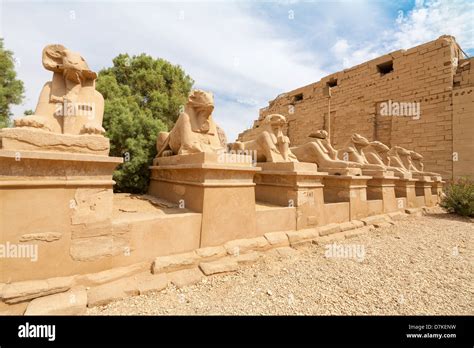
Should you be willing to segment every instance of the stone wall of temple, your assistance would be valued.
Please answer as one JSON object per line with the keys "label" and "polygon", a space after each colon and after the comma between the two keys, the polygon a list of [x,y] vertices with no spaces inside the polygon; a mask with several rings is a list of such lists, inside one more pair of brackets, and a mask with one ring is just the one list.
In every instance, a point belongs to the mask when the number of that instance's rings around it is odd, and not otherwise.
{"label": "stone wall of temple", "polygon": [[[474,100],[472,91],[474,87],[473,59],[466,59],[455,39],[450,36],[442,36],[436,40],[405,50],[399,50],[345,70],[329,75],[314,83],[280,95],[260,111],[260,115],[252,127],[239,135],[239,141],[252,140],[260,132],[259,127],[262,120],[267,114],[278,113],[286,116],[289,122],[287,132],[292,144],[298,145],[309,141],[308,135],[316,130],[323,129],[330,130],[331,141],[336,149],[342,148],[352,133],[359,133],[371,140],[378,140],[390,146],[400,146],[417,151],[424,156],[425,170],[441,173],[446,180],[463,175],[474,176],[474,162],[472,154],[474,149],[472,138],[474,131]],[[404,107],[399,103],[408,103],[404,111],[412,111],[412,116],[397,116],[394,108],[388,117],[382,110],[390,104]],[[328,97],[328,86],[332,96]],[[419,106],[419,114],[414,112]]]}

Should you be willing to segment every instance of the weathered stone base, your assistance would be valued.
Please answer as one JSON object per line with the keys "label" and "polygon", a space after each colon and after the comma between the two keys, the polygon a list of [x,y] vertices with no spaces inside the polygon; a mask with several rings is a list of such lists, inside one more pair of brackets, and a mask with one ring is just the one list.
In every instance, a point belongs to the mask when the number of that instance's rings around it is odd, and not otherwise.
{"label": "weathered stone base", "polygon": [[[250,159],[245,158],[250,156],[224,155],[201,153],[196,154],[156,158],[151,169],[151,179],[149,189],[149,194],[164,199],[202,214],[202,222],[200,247],[219,245],[229,240],[257,236],[255,204],[255,185],[253,181],[253,175],[261,169],[253,167]],[[239,159],[244,160],[243,163],[239,163]]]}
{"label": "weathered stone base", "polygon": [[354,176],[361,176],[363,171],[359,168],[336,168],[320,167],[317,169],[321,172],[325,172],[331,175]]}
{"label": "weathered stone base", "polygon": [[398,210],[395,191],[395,182],[399,180],[399,179],[393,176],[384,176],[380,177],[374,177],[367,181],[367,200],[382,200],[382,212],[385,213],[393,212]]}
{"label": "weathered stone base", "polygon": [[397,205],[398,209],[413,208],[417,207],[416,191],[415,187],[417,179],[400,179],[395,182],[395,193],[397,200]]}
{"label": "weathered stone base", "polygon": [[[261,237],[229,241],[222,246],[202,248],[186,253],[155,257],[153,263],[142,263],[108,270],[103,272],[42,280],[19,282],[8,284],[0,284],[0,314],[50,315],[81,314],[89,307],[104,305],[113,301],[154,291],[161,291],[171,284],[178,287],[188,286],[200,282],[203,278],[236,271],[240,268],[257,261],[263,257],[295,257],[299,253],[298,249],[311,244],[324,245],[368,233],[377,228],[389,228],[399,220],[407,218],[406,214],[401,211],[338,224],[333,223],[328,225],[296,231],[284,231],[268,233]],[[419,209],[410,209],[406,213],[418,215],[423,211]],[[70,301],[72,295],[76,301]]]}
{"label": "weathered stone base", "polygon": [[95,135],[83,134],[79,135],[63,134],[54,133],[39,129],[31,128],[6,128],[0,129],[0,149],[18,152],[29,151],[54,152],[77,153],[90,154],[108,156],[110,148],[110,143],[109,139],[101,135]]}
{"label": "weathered stone base", "polygon": [[112,225],[113,188],[112,171],[123,159],[95,155],[42,152],[0,150],[0,243],[8,254],[0,259],[0,269],[5,269],[9,272],[0,272],[0,282],[7,282],[21,279],[42,278],[70,274],[74,268],[73,260],[89,260],[99,256],[120,253],[127,242]]}
{"label": "weathered stone base", "polygon": [[[324,203],[336,203],[345,202],[349,203],[349,220],[356,220],[368,216],[367,195],[367,181],[372,178],[368,176],[344,176],[328,175],[323,178]],[[331,221],[329,213],[326,213],[327,221]]]}
{"label": "weathered stone base", "polygon": [[325,224],[322,177],[328,173],[322,173],[317,171],[317,165],[310,163],[301,163],[289,162],[287,163],[257,163],[258,166],[263,170],[255,175],[255,180],[256,186],[255,190],[256,200],[260,202],[265,202],[280,206],[295,207],[297,216],[296,223],[296,230]]}
{"label": "weathered stone base", "polygon": [[[423,177],[423,181],[421,178],[415,183],[415,190],[417,198],[417,207],[420,207],[425,206],[430,207],[435,206],[436,202],[433,198],[432,191],[433,181],[429,178],[431,177]],[[423,197],[422,199],[419,197]]]}
{"label": "weathered stone base", "polygon": [[362,169],[362,171],[363,175],[367,176],[378,177],[393,177],[394,175],[394,171],[386,170],[365,169]]}

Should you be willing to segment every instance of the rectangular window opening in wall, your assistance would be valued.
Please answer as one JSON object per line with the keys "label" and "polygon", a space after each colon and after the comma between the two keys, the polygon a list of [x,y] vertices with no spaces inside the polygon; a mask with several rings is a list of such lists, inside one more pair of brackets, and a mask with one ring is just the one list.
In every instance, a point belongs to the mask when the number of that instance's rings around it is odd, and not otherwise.
{"label": "rectangular window opening in wall", "polygon": [[336,87],[338,84],[338,80],[335,78],[333,78],[329,80],[326,84],[327,87]]}
{"label": "rectangular window opening in wall", "polygon": [[293,96],[293,102],[295,102],[302,101],[303,99],[303,93],[300,93]]}
{"label": "rectangular window opening in wall", "polygon": [[393,62],[391,59],[390,61],[382,63],[377,65],[377,70],[380,74],[382,76],[393,71]]}

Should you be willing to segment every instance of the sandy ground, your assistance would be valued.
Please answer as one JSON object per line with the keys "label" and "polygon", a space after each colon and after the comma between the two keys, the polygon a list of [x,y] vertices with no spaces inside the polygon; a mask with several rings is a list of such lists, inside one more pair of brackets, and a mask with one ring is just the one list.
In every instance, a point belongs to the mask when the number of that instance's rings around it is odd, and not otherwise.
{"label": "sandy ground", "polygon": [[208,277],[198,284],[180,289],[171,286],[160,292],[125,299],[105,306],[88,309],[89,315],[205,315],[209,314],[240,315],[378,315],[431,315],[474,314],[473,243],[474,224],[472,219],[464,219],[446,214],[435,214],[398,221],[395,226],[378,229],[357,237],[337,242],[330,250],[327,246],[311,245],[301,248],[292,256],[282,257],[268,252],[256,263],[244,266],[236,273]]}

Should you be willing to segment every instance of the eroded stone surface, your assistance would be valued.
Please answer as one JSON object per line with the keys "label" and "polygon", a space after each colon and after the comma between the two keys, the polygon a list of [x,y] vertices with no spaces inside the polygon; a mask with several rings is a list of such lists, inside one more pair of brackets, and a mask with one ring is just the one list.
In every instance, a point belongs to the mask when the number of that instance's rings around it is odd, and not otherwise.
{"label": "eroded stone surface", "polygon": [[38,298],[35,299],[29,303],[24,315],[77,315],[85,313],[87,305],[87,293],[85,287],[78,287],[65,292]]}
{"label": "eroded stone surface", "polygon": [[[319,234],[321,236],[325,236],[327,235],[336,233],[341,231],[341,226],[340,224],[332,223],[318,228]],[[351,226],[355,226],[353,225],[351,224]]]}
{"label": "eroded stone surface", "polygon": [[219,246],[215,247],[210,247],[200,248],[196,250],[196,254],[201,257],[204,258],[222,257],[226,255],[227,253],[226,249],[222,246]]}
{"label": "eroded stone surface", "polygon": [[377,224],[389,222],[387,221],[387,217],[384,215],[373,215],[375,216],[371,216],[363,218],[360,220],[366,225],[372,225]]}
{"label": "eroded stone surface", "polygon": [[61,239],[62,233],[58,232],[43,232],[41,233],[37,233],[25,234],[20,237],[20,242],[24,242],[36,240],[37,241],[43,241],[50,242]]}
{"label": "eroded stone surface", "polygon": [[152,266],[152,272],[155,274],[164,272],[168,272],[185,268],[191,268],[194,264],[195,266],[200,258],[194,251],[187,253],[173,255],[157,257],[154,262]]}
{"label": "eroded stone surface", "polygon": [[186,269],[168,273],[168,276],[170,280],[176,287],[180,288],[198,283],[202,280],[204,276],[202,272],[197,268],[193,268],[189,269]]}
{"label": "eroded stone surface", "polygon": [[224,246],[227,251],[230,255],[236,255],[247,252],[251,250],[263,250],[269,247],[268,242],[265,237],[258,237],[256,238],[235,240],[227,242]]}
{"label": "eroded stone surface", "polygon": [[140,292],[135,277],[128,278],[122,279],[95,287],[92,288],[87,291],[88,303],[88,307],[92,307],[96,306],[105,305],[113,301],[125,298],[126,297],[139,295]]}
{"label": "eroded stone surface", "polygon": [[201,262],[199,265],[200,269],[202,270],[204,274],[209,276],[214,274],[221,273],[237,271],[238,269],[238,262],[229,258],[224,258],[219,260],[210,262]]}
{"label": "eroded stone surface", "polygon": [[231,256],[231,258],[237,262],[239,264],[250,264],[255,262],[259,260],[264,255],[260,252],[253,251],[248,253],[237,255],[239,256]]}
{"label": "eroded stone surface", "polygon": [[289,245],[289,242],[288,237],[286,232],[269,232],[264,235],[268,242],[272,247],[287,246]]}
{"label": "eroded stone surface", "polygon": [[154,275],[149,273],[147,273],[137,277],[137,287],[140,295],[146,294],[153,291],[160,291],[164,289],[168,286],[169,282],[169,277],[165,274],[158,274]]}
{"label": "eroded stone surface", "polygon": [[295,231],[291,231],[286,233],[288,237],[291,246],[292,245],[297,244],[306,241],[310,241],[315,238],[319,236],[319,234],[318,229],[312,228],[303,230]]}
{"label": "eroded stone surface", "polygon": [[1,297],[3,301],[9,304],[30,300],[35,298],[49,295],[69,290],[73,284],[74,277],[59,277],[45,280],[38,280],[17,282],[9,284],[7,284],[2,288]]}
{"label": "eroded stone surface", "polygon": [[128,266],[115,268],[108,270],[96,273],[81,275],[76,277],[76,283],[87,286],[96,286],[116,280],[121,278],[128,277],[141,272],[150,266],[148,263],[139,263]]}

